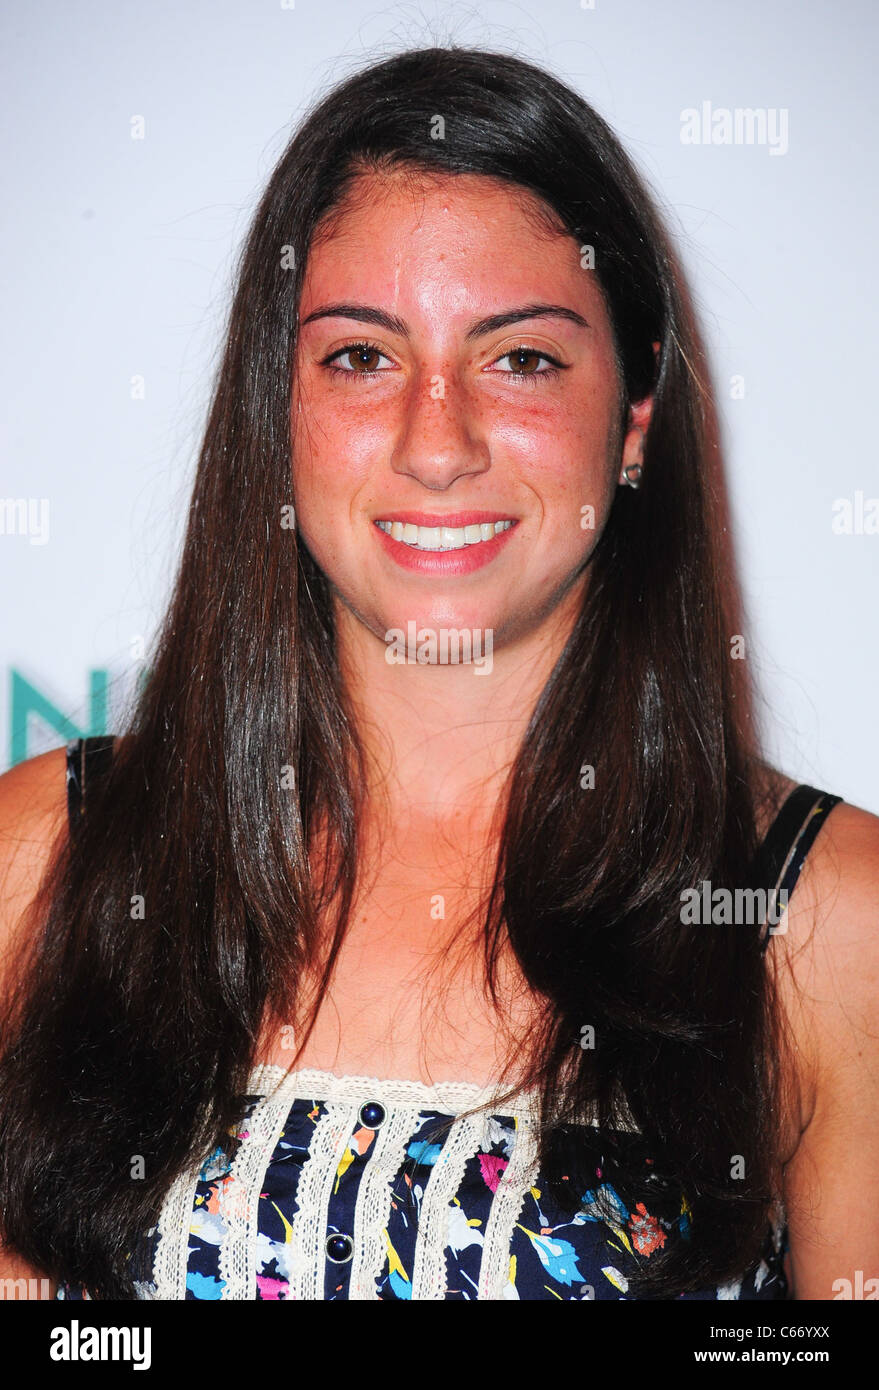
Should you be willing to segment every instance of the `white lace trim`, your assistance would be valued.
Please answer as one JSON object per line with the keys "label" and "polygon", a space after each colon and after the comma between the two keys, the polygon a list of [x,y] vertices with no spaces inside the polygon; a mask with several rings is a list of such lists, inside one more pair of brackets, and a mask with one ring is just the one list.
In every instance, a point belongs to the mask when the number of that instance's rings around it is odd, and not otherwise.
{"label": "white lace trim", "polygon": [[411,1300],[441,1300],[445,1298],[447,1283],[446,1248],[448,1243],[450,1207],[460,1188],[467,1160],[480,1150],[484,1133],[485,1120],[483,1116],[464,1115],[458,1118],[450,1130],[434,1165],[424,1190],[417,1233],[413,1266]]}
{"label": "white lace trim", "polygon": [[337,1170],[347,1148],[361,1102],[357,1105],[329,1103],[314,1129],[308,1157],[303,1165],[297,1188],[297,1210],[291,1220],[291,1258],[289,1298],[299,1300],[323,1300],[325,1287],[327,1219],[332,1190],[337,1178]]}
{"label": "white lace trim", "polygon": [[[364,1100],[374,1099],[387,1106],[407,1106],[416,1110],[433,1109],[446,1114],[457,1114],[466,1109],[490,1106],[505,1092],[497,1087],[482,1087],[472,1083],[451,1081],[429,1085],[420,1081],[391,1079],[349,1075],[342,1076],[309,1067],[288,1072],[279,1066],[270,1064],[255,1067],[250,1075],[249,1090],[252,1095],[271,1095],[277,1087],[277,1100],[310,1097],[317,1099],[363,1104]],[[500,1102],[499,1113],[514,1115],[531,1113],[533,1091],[519,1091],[519,1097]]]}
{"label": "white lace trim", "polygon": [[196,1170],[185,1171],[175,1179],[164,1202],[158,1223],[156,1248],[154,1253],[152,1282],[155,1289],[154,1298],[161,1300],[185,1300],[190,1230],[195,1191],[201,1166]]}
{"label": "white lace trim", "polygon": [[256,1299],[258,1216],[259,1198],[267,1167],[277,1144],[290,1108],[286,1102],[263,1100],[240,1127],[244,1134],[229,1173],[219,1184],[219,1209],[225,1228],[219,1250],[219,1275],[224,1284],[220,1296],[221,1300]]}
{"label": "white lace trim", "polygon": [[516,1137],[508,1164],[499,1181],[486,1225],[477,1297],[481,1300],[503,1300],[509,1280],[510,1249],[516,1221],[520,1214],[526,1195],[537,1179],[538,1159],[535,1131],[530,1121],[517,1121]]}
{"label": "white lace trim", "polygon": [[386,1120],[376,1133],[373,1150],[364,1169],[357,1195],[353,1236],[354,1250],[349,1288],[349,1300],[370,1301],[379,1299],[377,1283],[384,1267],[387,1252],[383,1237],[390,1219],[394,1185],[405,1162],[407,1145],[413,1140],[413,1117],[407,1108],[400,1106],[388,1112]]}

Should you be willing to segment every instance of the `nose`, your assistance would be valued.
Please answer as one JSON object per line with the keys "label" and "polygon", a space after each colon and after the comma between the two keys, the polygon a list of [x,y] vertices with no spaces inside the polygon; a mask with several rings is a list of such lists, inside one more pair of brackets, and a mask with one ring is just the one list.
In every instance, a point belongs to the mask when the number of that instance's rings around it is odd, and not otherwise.
{"label": "nose", "polygon": [[422,371],[412,380],[391,459],[391,467],[396,473],[414,478],[431,490],[445,490],[459,478],[482,473],[490,467],[490,449],[476,409],[464,385],[451,373]]}

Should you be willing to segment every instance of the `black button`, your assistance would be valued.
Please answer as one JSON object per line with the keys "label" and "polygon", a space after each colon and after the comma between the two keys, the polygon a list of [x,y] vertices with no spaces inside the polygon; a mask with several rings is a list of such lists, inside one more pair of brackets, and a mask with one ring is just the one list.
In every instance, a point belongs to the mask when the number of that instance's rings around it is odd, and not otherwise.
{"label": "black button", "polygon": [[328,1237],[325,1244],[325,1248],[328,1259],[334,1263],[342,1264],[350,1261],[353,1255],[353,1241],[350,1235],[344,1234],[335,1234]]}
{"label": "black button", "polygon": [[361,1108],[359,1114],[359,1122],[365,1127],[374,1130],[380,1127],[386,1119],[386,1110],[379,1102],[367,1102]]}

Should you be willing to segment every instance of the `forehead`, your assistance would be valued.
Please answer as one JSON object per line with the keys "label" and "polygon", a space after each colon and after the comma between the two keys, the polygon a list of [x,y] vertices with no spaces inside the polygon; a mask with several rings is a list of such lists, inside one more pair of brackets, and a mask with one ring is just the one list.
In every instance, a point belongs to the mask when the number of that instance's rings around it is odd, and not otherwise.
{"label": "forehead", "polygon": [[565,295],[570,305],[602,312],[604,299],[591,271],[582,269],[578,241],[562,226],[556,212],[528,189],[486,176],[399,170],[359,175],[341,204],[328,214],[318,228],[308,255],[301,307],[303,314],[325,299],[368,294],[399,302],[407,298],[434,304],[440,295],[449,311],[484,303],[497,309],[499,297],[515,296],[517,303]]}
{"label": "forehead", "polygon": [[529,189],[502,179],[479,174],[454,173],[402,165],[387,169],[364,170],[353,178],[340,202],[323,217],[316,237],[351,235],[356,223],[372,212],[381,215],[392,214],[420,225],[440,215],[449,220],[509,216],[521,221],[528,220],[546,235],[563,233],[565,229],[556,211]]}

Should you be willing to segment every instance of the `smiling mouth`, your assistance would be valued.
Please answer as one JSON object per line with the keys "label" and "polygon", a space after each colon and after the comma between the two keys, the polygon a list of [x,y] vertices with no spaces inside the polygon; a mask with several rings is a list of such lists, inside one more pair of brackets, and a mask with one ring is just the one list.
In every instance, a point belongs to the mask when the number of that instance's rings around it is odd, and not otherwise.
{"label": "smiling mouth", "polygon": [[460,550],[491,540],[518,523],[512,520],[473,524],[461,527],[428,527],[397,521],[375,520],[374,524],[392,538],[415,549],[435,552]]}

